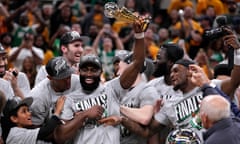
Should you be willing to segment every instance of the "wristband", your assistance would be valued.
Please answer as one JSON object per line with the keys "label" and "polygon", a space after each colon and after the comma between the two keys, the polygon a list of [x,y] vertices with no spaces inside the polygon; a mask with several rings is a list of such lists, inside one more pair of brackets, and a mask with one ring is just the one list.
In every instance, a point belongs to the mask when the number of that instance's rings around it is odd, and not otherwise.
{"label": "wristband", "polygon": [[240,66],[240,48],[236,49],[234,49],[234,65],[236,65]]}
{"label": "wristband", "polygon": [[140,32],[142,33],[135,33],[134,36],[136,39],[140,39],[144,38],[144,32]]}

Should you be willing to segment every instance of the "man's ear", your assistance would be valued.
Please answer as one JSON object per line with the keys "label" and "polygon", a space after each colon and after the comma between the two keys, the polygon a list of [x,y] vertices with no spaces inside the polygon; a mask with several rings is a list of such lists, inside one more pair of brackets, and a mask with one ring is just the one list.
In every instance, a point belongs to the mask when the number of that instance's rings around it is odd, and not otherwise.
{"label": "man's ear", "polygon": [[66,53],[67,51],[67,47],[64,45],[62,45],[61,48],[62,53]]}
{"label": "man's ear", "polygon": [[10,120],[14,123],[18,123],[18,119],[17,116],[10,116]]}

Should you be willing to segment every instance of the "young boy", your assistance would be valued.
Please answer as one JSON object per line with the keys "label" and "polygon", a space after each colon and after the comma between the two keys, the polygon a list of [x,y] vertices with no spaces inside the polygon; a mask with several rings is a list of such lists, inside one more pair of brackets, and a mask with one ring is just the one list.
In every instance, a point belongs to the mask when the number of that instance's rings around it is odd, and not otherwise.
{"label": "young boy", "polygon": [[16,143],[21,144],[19,143],[24,144],[28,143],[35,144],[42,140],[45,141],[49,140],[49,135],[53,134],[54,130],[57,125],[61,124],[61,120],[58,117],[62,110],[65,100],[65,96],[60,96],[62,97],[59,97],[56,103],[56,109],[54,113],[54,114],[45,125],[39,128],[36,128],[32,129],[31,126],[32,126],[31,113],[29,109],[33,101],[33,97],[28,97],[22,100],[21,100],[16,97],[7,101],[5,106],[3,110],[3,114],[4,114],[2,121],[3,135],[3,139],[6,143],[11,144]]}

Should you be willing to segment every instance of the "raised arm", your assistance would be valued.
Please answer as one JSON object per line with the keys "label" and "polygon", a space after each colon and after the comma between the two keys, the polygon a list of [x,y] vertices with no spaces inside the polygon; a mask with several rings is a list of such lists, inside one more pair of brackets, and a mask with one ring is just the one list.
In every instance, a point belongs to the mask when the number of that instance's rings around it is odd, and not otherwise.
{"label": "raised arm", "polygon": [[145,55],[144,35],[144,31],[141,28],[143,24],[141,18],[140,20],[136,20],[134,24],[133,23],[133,28],[135,32],[135,41],[133,51],[133,61],[128,68],[124,71],[120,77],[120,82],[122,87],[126,89],[130,87],[135,81],[137,77],[137,76],[142,68],[144,63]]}
{"label": "raised arm", "polygon": [[232,97],[233,97],[233,94],[237,88],[240,84],[240,79],[239,75],[240,69],[240,44],[238,40],[236,34],[235,36],[231,30],[226,28],[225,30],[230,34],[224,37],[224,43],[225,45],[234,49],[233,51],[234,53],[234,65],[231,74],[231,78],[222,82],[221,89],[223,92]]}

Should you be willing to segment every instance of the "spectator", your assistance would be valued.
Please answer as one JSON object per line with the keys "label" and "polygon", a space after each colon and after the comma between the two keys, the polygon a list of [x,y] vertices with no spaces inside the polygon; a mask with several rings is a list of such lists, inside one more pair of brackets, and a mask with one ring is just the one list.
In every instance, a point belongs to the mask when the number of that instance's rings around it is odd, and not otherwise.
{"label": "spectator", "polygon": [[32,57],[27,57],[23,60],[23,64],[21,72],[25,73],[27,77],[30,84],[30,88],[32,89],[33,88],[35,84],[35,80],[37,73],[37,69],[34,61]]}
{"label": "spectator", "polygon": [[[116,52],[116,51],[124,49],[123,46],[123,44],[117,33],[112,31],[111,28],[110,24],[105,24],[103,28],[101,29],[96,38],[94,41],[92,46],[99,55],[100,58],[103,65],[103,73],[106,80],[107,81],[113,78],[114,74],[113,73],[113,67],[112,60]],[[116,47],[113,46],[117,45],[116,46]]]}
{"label": "spectator", "polygon": [[22,69],[22,64],[24,59],[28,56],[34,57],[33,58],[37,66],[37,69],[39,69],[42,64],[43,59],[44,57],[44,53],[42,49],[38,48],[33,45],[34,43],[34,34],[32,33],[25,33],[23,37],[23,40],[20,46],[16,47],[13,47],[11,51],[9,53],[9,61],[13,63],[14,67],[15,67],[20,70]]}
{"label": "spectator", "polygon": [[93,7],[89,13],[87,14],[86,15],[84,19],[83,20],[82,25],[83,35],[89,35],[90,26],[93,25],[97,26],[98,29],[102,29],[104,25],[104,24],[109,23],[110,23],[109,19],[104,15],[103,11],[103,7],[104,3],[103,4],[102,0],[96,0],[94,5],[93,6]]}
{"label": "spectator", "polygon": [[30,97],[29,97],[22,100],[16,99],[8,100],[5,107],[3,111],[4,116],[2,121],[4,125],[3,128],[3,138],[6,144],[7,143],[22,143],[20,144],[31,143],[33,144],[38,142],[48,140],[49,135],[52,133],[57,125],[61,124],[61,120],[58,117],[60,114],[64,105],[65,97],[59,97],[57,102],[56,105],[56,110],[54,114],[49,121],[45,125],[40,128],[30,129],[31,128],[28,128],[32,126],[31,113],[29,110],[29,108],[34,100]]}
{"label": "spectator", "polygon": [[51,30],[50,33],[50,37],[52,37],[58,30],[62,25],[66,26],[71,27],[72,23],[73,23],[77,22],[77,17],[72,14],[72,10],[69,4],[65,2],[61,2],[55,10],[51,17],[50,26]]}
{"label": "spectator", "polygon": [[160,48],[159,48],[157,44],[154,40],[154,33],[152,29],[148,28],[145,33],[145,35],[146,35],[144,39],[145,41],[145,43],[147,55],[148,58],[153,60],[154,61],[155,61]]}
{"label": "spectator", "polygon": [[[14,96],[18,96],[22,98],[24,98],[26,95],[30,90],[30,85],[28,81],[27,77],[24,73],[20,72],[15,68],[12,68],[8,69],[8,64],[7,53],[4,48],[3,48],[0,43],[0,78],[9,81],[11,85],[10,87],[14,90],[14,94],[10,92],[12,91],[11,90],[7,90],[6,93],[9,92],[9,94],[5,94],[5,95],[10,97],[7,98],[10,98]],[[6,82],[2,82],[3,84],[3,91],[4,89],[4,83]],[[8,87],[7,89],[9,89]],[[5,91],[3,92],[5,93]]]}
{"label": "spectator", "polygon": [[226,99],[219,95],[209,95],[202,100],[200,108],[200,116],[203,127],[207,129],[207,130],[203,135],[204,140],[204,144],[210,144],[215,143],[222,144],[229,143],[234,144],[238,144],[240,141],[240,137],[238,134],[240,131],[240,123],[239,119],[231,117],[231,113],[230,104]]}
{"label": "spectator", "polygon": [[[31,9],[31,3],[26,3],[14,11],[7,19],[7,24],[9,32],[11,32],[13,37],[13,39],[12,46],[15,47],[20,46],[21,42],[22,44],[22,39],[25,33],[35,33],[35,34],[40,31],[42,31],[45,26],[45,24],[41,19],[40,21],[40,17],[35,17],[39,19],[40,24],[33,24],[31,27],[29,24],[29,19],[27,15],[27,10],[29,10],[34,13],[36,12]],[[15,20],[17,16],[19,16],[19,20],[18,23],[14,22],[14,18]]]}
{"label": "spectator", "polygon": [[177,9],[177,11],[181,9],[185,9],[187,7],[192,7],[193,9],[193,2],[189,0],[172,0],[167,10],[169,15],[171,11],[175,9],[176,11]]}
{"label": "spectator", "polygon": [[54,53],[53,53],[52,49],[49,48],[47,43],[42,35],[38,34],[34,37],[34,46],[42,49],[44,53],[44,56],[42,64],[45,65],[50,59],[54,57]]}
{"label": "spectator", "polygon": [[211,6],[212,7],[213,7],[216,13],[216,15],[219,15],[224,14],[224,7],[222,1],[218,0],[199,0],[196,5],[196,13],[201,16],[201,15],[205,14],[207,7]]}
{"label": "spectator", "polygon": [[180,22],[176,23],[175,28],[181,31],[180,36],[180,37],[184,39],[185,39],[186,45],[185,44],[186,50],[191,59],[194,59],[200,47],[201,41],[202,43],[202,38],[203,30],[198,21],[194,20],[194,12],[192,7],[188,6],[184,8],[184,10],[183,14],[180,15]]}

